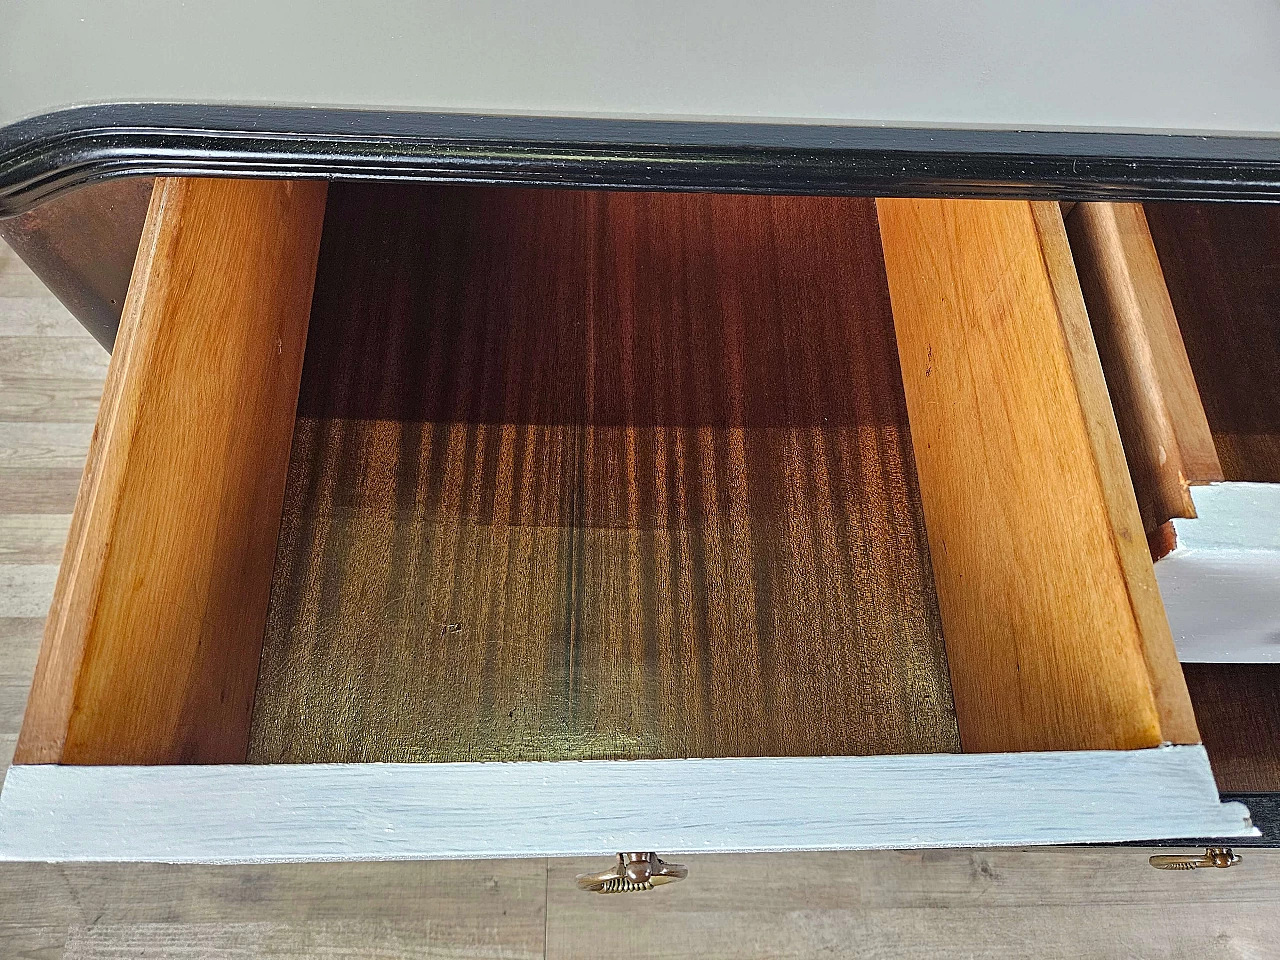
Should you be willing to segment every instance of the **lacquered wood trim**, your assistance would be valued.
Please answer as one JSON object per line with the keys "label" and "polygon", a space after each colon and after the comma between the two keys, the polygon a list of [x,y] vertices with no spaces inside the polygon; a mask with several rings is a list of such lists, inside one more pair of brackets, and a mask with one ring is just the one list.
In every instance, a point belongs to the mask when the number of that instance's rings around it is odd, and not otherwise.
{"label": "lacquered wood trim", "polygon": [[19,763],[236,762],[245,754],[325,202],[324,184],[196,179],[157,181],[57,582],[15,757]]}
{"label": "lacquered wood trim", "polygon": [[907,405],[962,744],[966,751],[1126,749],[1199,740],[1154,578],[1134,495],[1058,206],[1048,203],[881,199],[877,204]]}
{"label": "lacquered wood trim", "polygon": [[1149,538],[1158,526],[1171,519],[1196,516],[1187,483],[1220,480],[1224,477],[1141,203],[1079,203],[1065,217],[1071,246],[1144,522]]}
{"label": "lacquered wood trim", "polygon": [[0,860],[215,862],[251,862],[611,855],[622,850],[658,850],[665,854],[724,852],[1055,844],[1204,836],[1256,836],[1243,804],[1221,804],[1203,747],[1191,746],[1132,751],[913,756],[501,763],[118,767],[11,766],[0,801]]}

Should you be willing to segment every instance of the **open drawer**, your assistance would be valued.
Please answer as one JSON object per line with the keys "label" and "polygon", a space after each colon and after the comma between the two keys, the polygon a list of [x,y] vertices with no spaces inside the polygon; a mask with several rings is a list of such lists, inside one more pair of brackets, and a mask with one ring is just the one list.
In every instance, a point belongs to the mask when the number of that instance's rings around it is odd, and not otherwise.
{"label": "open drawer", "polygon": [[1186,203],[1129,204],[1081,203],[1069,210],[1066,222],[1126,452],[1163,599],[1203,736],[1222,792],[1259,795],[1256,802],[1280,810],[1280,209],[1271,205]]}
{"label": "open drawer", "polygon": [[0,856],[38,859],[273,860],[519,856],[1055,843],[1252,834],[1244,806],[1219,802],[1159,595],[1139,512],[1058,206],[1050,203],[658,194],[389,184],[332,186],[306,182],[159,180],[155,190],[18,748],[0,800]]}

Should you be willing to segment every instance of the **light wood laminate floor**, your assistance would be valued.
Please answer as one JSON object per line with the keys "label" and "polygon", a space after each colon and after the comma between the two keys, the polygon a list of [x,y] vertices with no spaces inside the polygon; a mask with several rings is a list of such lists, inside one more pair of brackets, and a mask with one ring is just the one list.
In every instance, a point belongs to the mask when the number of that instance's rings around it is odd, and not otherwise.
{"label": "light wood laminate floor", "polygon": [[[208,867],[0,864],[0,958],[201,958],[600,957],[810,957],[1280,957],[1280,851],[1245,851],[1243,864],[1229,870],[1163,874],[1148,867],[1146,849],[1043,849],[692,857],[690,880],[649,894],[606,898],[577,892],[572,877],[595,861],[533,861]],[[91,433],[108,357],[7,248],[0,244],[0,771],[11,758],[83,459]]]}

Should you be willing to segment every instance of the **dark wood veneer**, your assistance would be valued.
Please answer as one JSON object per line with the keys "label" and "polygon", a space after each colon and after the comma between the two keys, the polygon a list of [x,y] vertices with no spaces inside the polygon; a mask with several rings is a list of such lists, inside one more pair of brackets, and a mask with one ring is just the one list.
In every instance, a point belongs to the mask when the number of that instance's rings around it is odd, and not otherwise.
{"label": "dark wood veneer", "polygon": [[1260,204],[1148,203],[1144,208],[1226,480],[1280,482],[1280,207]]}
{"label": "dark wood veneer", "polygon": [[540,759],[909,753],[960,749],[911,448],[874,205],[872,200],[336,184],[330,194],[250,747],[253,762]]}
{"label": "dark wood veneer", "polygon": [[1280,792],[1280,664],[1256,664],[1196,663],[1183,666],[1202,736],[1220,789],[1226,793]]}

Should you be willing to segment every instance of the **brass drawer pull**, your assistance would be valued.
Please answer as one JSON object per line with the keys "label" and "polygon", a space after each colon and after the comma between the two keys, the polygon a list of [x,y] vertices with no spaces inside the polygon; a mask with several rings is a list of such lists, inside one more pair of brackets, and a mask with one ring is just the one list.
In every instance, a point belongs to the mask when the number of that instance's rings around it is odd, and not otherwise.
{"label": "brass drawer pull", "polygon": [[652,890],[654,887],[684,879],[688,873],[686,866],[664,862],[654,852],[638,852],[634,853],[619,853],[615,864],[605,871],[580,875],[575,880],[582,890],[600,893],[619,893]]}
{"label": "brass drawer pull", "polygon": [[1210,867],[1219,868],[1227,868],[1240,862],[1241,857],[1228,847],[1208,847],[1203,855],[1159,855],[1151,856],[1149,862],[1154,868],[1166,870],[1191,870]]}

